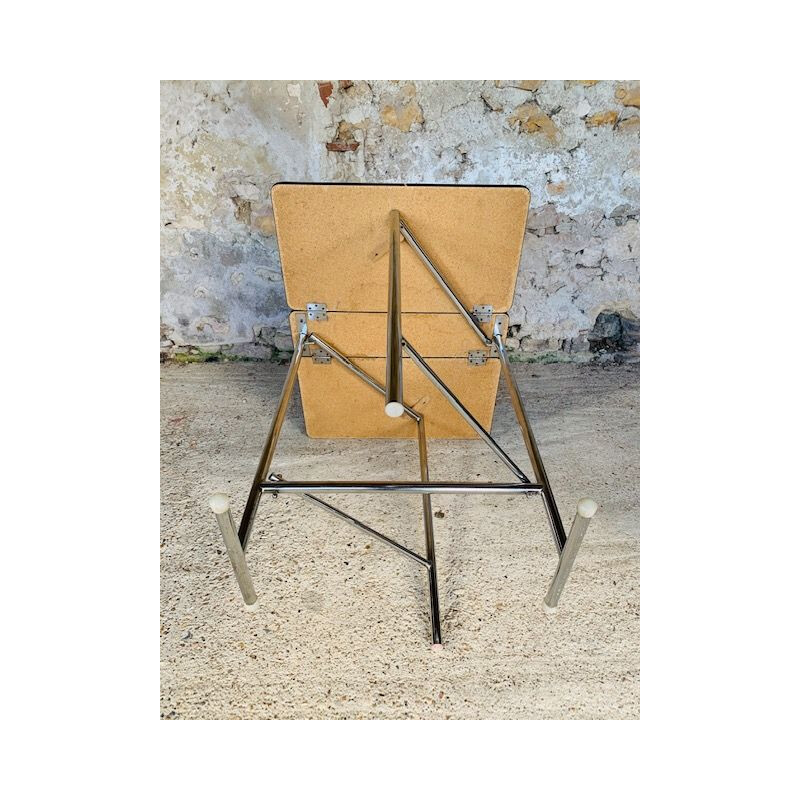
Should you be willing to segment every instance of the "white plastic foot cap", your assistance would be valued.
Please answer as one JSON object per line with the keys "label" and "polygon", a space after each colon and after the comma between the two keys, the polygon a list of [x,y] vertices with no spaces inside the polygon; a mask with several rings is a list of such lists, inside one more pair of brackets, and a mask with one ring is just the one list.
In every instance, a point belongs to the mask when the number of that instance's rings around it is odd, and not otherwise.
{"label": "white plastic foot cap", "polygon": [[543,607],[546,614],[551,615],[556,613],[557,611],[557,607],[553,607],[549,606],[546,602],[543,602]]}
{"label": "white plastic foot cap", "polygon": [[577,513],[583,518],[590,519],[594,516],[598,509],[598,506],[596,502],[589,498],[582,498],[577,505]]}
{"label": "white plastic foot cap", "polygon": [[438,652],[443,650],[443,644],[439,643],[436,643],[431,645],[431,650],[435,652]]}
{"label": "white plastic foot cap", "polygon": [[209,497],[209,504],[213,512],[218,515],[225,513],[229,510],[229,500],[228,496],[222,493],[215,493]]}
{"label": "white plastic foot cap", "polygon": [[404,412],[404,408],[402,404],[397,402],[390,402],[385,405],[385,412],[387,416],[396,418],[401,416]]}
{"label": "white plastic foot cap", "polygon": [[259,602],[258,597],[255,602],[251,604],[249,604],[245,603],[244,606],[245,610],[249,612],[253,612],[257,610],[259,605]]}

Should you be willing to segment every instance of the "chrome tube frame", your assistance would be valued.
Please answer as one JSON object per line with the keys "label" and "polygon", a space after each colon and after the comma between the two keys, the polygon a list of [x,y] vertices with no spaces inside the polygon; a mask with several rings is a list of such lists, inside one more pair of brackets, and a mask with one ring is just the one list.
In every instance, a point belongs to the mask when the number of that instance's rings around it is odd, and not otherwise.
{"label": "chrome tube frame", "polygon": [[[256,596],[244,554],[262,493],[298,493],[311,503],[424,567],[428,574],[432,639],[434,647],[441,647],[441,628],[431,494],[504,494],[541,495],[560,558],[558,567],[545,600],[547,609],[556,606],[591,518],[597,510],[596,503],[587,499],[581,500],[569,537],[565,535],[559,511],[529,422],[527,418],[502,339],[501,319],[496,317],[492,339],[485,335],[477,320],[457,297],[395,209],[391,213],[389,286],[387,310],[387,366],[385,386],[376,381],[336,348],[308,329],[303,317],[289,369],[248,498],[237,535],[226,497],[214,494],[211,500],[245,604],[254,605]],[[405,415],[416,423],[420,471],[420,481],[291,481],[269,472],[306,344],[314,344],[382,396],[388,416]],[[417,254],[474,332],[498,357],[537,483],[532,483],[521,469],[466,408],[402,334],[400,292],[400,242],[401,236]],[[403,349],[467,423],[511,471],[518,483],[430,481],[424,416],[403,403],[402,380]],[[421,494],[426,553],[424,557],[314,495],[320,493],[380,493]]]}

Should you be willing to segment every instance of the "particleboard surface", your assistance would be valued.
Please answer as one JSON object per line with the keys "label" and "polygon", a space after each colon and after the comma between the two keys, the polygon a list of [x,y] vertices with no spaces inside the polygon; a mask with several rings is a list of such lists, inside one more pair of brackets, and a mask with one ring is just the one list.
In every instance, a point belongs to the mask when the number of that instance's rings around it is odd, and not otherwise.
{"label": "particleboard surface", "polygon": [[[299,375],[301,398],[308,436],[319,438],[416,438],[416,425],[406,417],[391,419],[384,414],[384,398],[334,359],[328,364],[316,364],[307,356],[302,359]],[[473,366],[466,359],[470,350],[488,351],[459,314],[409,313],[402,315],[403,334],[485,428],[490,431],[500,371],[498,359],[490,358],[485,365]],[[324,320],[308,321],[309,332],[317,334],[381,384],[385,383],[386,313],[333,312]],[[408,357],[403,357],[404,402],[425,416],[426,436],[434,438],[477,438],[475,434],[430,381],[424,376]],[[292,312],[290,322],[293,339],[297,342],[298,318],[306,316],[304,312]],[[504,340],[508,321],[507,315],[500,315]],[[491,332],[492,322],[482,326],[487,334]]]}
{"label": "particleboard surface", "polygon": [[[345,184],[281,184],[273,186],[272,200],[288,307],[304,311],[307,303],[324,302],[330,311],[386,311],[389,250],[389,212],[397,209],[424,250],[468,309],[478,304],[492,305],[495,312],[506,312],[512,303],[530,197],[528,189],[520,186],[500,187]],[[401,243],[401,295],[404,312],[452,312],[453,305],[406,242]]]}
{"label": "particleboard surface", "polygon": [[[406,416],[392,419],[384,414],[384,397],[333,358],[329,364],[316,364],[309,358],[302,358],[299,370],[299,382],[307,435],[313,438],[416,438],[416,424]],[[481,366],[471,366],[465,359],[429,358],[427,362],[487,431],[491,429],[500,369],[499,360],[491,359]],[[427,438],[473,439],[478,437],[438,390],[409,359],[404,359],[403,386],[405,403],[424,416]],[[383,385],[385,377],[385,358],[352,358],[352,362]]]}
{"label": "particleboard surface", "polygon": [[[460,314],[402,313],[402,332],[409,342],[423,357],[450,357],[465,358],[470,350],[488,351],[488,347],[480,340]],[[328,319],[307,322],[309,332],[317,334],[328,343],[348,357],[384,357],[386,352],[386,313],[333,312],[328,314]],[[298,332],[298,318],[308,316],[303,312],[291,312],[290,324],[293,340],[296,345]],[[501,320],[503,342],[506,335],[508,324],[508,315],[497,315]],[[481,326],[485,333],[491,337],[494,325],[490,322]]]}

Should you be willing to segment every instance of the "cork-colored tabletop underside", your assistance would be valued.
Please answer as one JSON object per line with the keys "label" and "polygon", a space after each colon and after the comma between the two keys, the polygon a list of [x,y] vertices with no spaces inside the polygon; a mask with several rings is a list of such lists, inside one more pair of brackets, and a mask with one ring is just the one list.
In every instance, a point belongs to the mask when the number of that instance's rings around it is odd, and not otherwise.
{"label": "cork-colored tabletop underside", "polygon": [[[525,187],[478,187],[379,185],[279,184],[272,189],[273,204],[288,304],[293,310],[290,327],[296,343],[299,317],[307,318],[307,303],[324,303],[327,307],[327,320],[308,320],[309,329],[330,343],[373,378],[383,383],[385,371],[386,321],[389,267],[390,212],[395,208],[464,306],[489,305],[500,320],[503,339],[508,328],[507,312],[513,297],[530,195]],[[500,364],[461,316],[411,247],[403,240],[400,255],[402,323],[403,334],[485,428],[491,429]],[[307,353],[300,365],[299,380],[307,435],[322,438],[415,438],[416,426],[407,418],[387,418],[382,397],[336,361],[317,364]],[[475,433],[408,357],[403,359],[404,401],[426,417],[426,434],[432,438],[475,438]],[[486,351],[486,364],[472,365],[467,358],[471,350]],[[490,322],[480,326],[491,337],[493,326]]]}
{"label": "cork-colored tabletop underside", "polygon": [[[287,183],[274,185],[272,199],[288,306],[295,310],[305,309],[307,303],[325,303],[329,311],[386,311],[390,212],[396,208],[420,244],[464,304],[470,309],[475,305],[491,305],[495,312],[506,312],[512,303],[530,196],[526,187],[502,187]],[[406,241],[401,244],[401,295],[404,312],[452,312],[454,307]]]}

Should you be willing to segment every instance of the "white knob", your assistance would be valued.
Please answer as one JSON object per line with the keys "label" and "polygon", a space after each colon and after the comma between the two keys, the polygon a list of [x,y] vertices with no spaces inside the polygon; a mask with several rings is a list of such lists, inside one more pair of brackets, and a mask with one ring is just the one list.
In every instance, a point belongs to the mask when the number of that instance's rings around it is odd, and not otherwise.
{"label": "white knob", "polygon": [[209,497],[209,504],[213,512],[217,515],[226,513],[230,508],[228,496],[222,493],[215,493]]}
{"label": "white knob", "polygon": [[395,402],[390,402],[385,405],[385,412],[387,416],[396,418],[402,416],[404,412],[404,407],[401,403]]}
{"label": "white knob", "polygon": [[590,519],[594,516],[598,509],[598,506],[596,502],[589,498],[582,498],[577,505],[577,512],[582,518]]}

